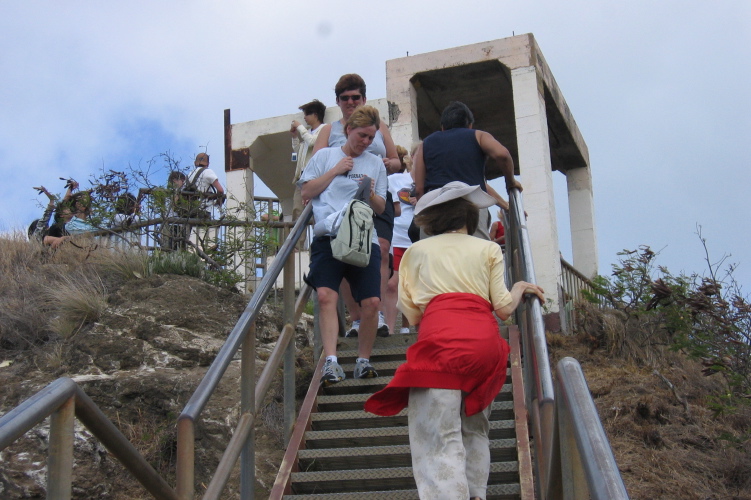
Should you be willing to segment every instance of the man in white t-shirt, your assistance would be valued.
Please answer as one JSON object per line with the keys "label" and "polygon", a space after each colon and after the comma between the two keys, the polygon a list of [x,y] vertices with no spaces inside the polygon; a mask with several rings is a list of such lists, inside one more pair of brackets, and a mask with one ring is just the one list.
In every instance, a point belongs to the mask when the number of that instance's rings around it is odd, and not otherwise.
{"label": "man in white t-shirt", "polygon": [[[195,169],[187,177],[185,183],[182,188],[183,192],[195,192],[204,195],[216,194],[216,197],[200,199],[200,209],[197,218],[211,218],[210,213],[212,206],[220,207],[224,201],[224,189],[218,179],[217,174],[209,167],[209,155],[205,153],[199,153],[194,160]],[[205,250],[217,246],[217,228],[208,226],[196,226],[195,231],[189,238],[192,242]]]}
{"label": "man in white t-shirt", "polygon": [[183,189],[187,191],[195,191],[206,194],[211,194],[215,193],[219,195],[213,204],[220,207],[224,200],[224,189],[218,179],[217,175],[212,169],[208,168],[209,164],[209,155],[205,153],[199,153],[196,157],[194,162],[195,168],[187,177],[186,183]]}

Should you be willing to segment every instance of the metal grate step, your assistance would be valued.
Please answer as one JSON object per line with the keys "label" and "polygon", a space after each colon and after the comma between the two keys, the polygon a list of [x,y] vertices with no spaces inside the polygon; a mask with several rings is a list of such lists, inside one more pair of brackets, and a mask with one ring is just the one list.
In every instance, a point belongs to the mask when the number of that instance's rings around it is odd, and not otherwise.
{"label": "metal grate step", "polygon": [[[389,468],[342,470],[292,473],[292,487],[295,493],[335,493],[355,490],[364,491],[380,491],[410,489],[416,488],[411,467],[393,467]],[[491,463],[489,480],[489,484],[494,484],[514,481],[518,472],[518,462],[499,462]]]}
{"label": "metal grate step", "polygon": [[[362,409],[365,402],[370,396],[370,392],[360,394],[322,395],[317,398],[318,410],[322,412],[353,411]],[[509,418],[513,418],[513,405],[510,399],[510,385],[506,385],[507,392],[501,391],[492,406],[491,419]],[[495,413],[502,410],[507,410],[511,413],[506,413],[502,417]],[[503,405],[498,405],[498,402],[508,403]]]}
{"label": "metal grate step", "polygon": [[[343,470],[373,468],[410,467],[411,463],[410,449],[408,444],[397,445],[362,447],[330,448],[300,450],[298,454],[300,470],[305,472],[329,470]],[[491,460],[501,462],[513,461],[516,457],[516,439],[506,439],[490,440],[490,446]]]}
{"label": "metal grate step", "polygon": [[[352,492],[342,493],[320,494],[285,495],[283,499],[294,500],[323,500],[327,499],[334,500],[420,500],[416,489],[411,490],[376,491],[366,492]],[[520,487],[518,483],[509,483],[507,484],[489,485],[487,491],[487,500],[515,500],[519,498],[520,492]]]}
{"label": "metal grate step", "polygon": [[[308,431],[305,436],[307,449],[356,447],[361,446],[378,446],[402,444],[408,444],[408,429],[405,425],[397,427],[386,427],[343,429],[320,431]],[[490,440],[514,437],[515,425],[514,420],[489,421]]]}

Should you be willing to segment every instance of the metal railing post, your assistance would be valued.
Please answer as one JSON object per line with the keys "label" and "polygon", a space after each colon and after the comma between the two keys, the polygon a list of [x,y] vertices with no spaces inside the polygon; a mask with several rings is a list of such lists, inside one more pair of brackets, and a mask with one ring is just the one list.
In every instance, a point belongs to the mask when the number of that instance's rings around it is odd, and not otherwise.
{"label": "metal railing post", "polygon": [[194,422],[191,417],[178,419],[177,430],[177,453],[176,476],[176,490],[178,497],[182,500],[192,500],[194,496],[195,439],[195,433]]}
{"label": "metal railing post", "polygon": [[[295,323],[294,319],[295,315],[295,273],[294,250],[288,257],[285,263],[284,270],[283,291],[284,289],[283,304],[283,323],[292,325],[293,335],[285,351],[284,362],[284,439],[287,443],[291,435],[293,426],[295,421],[295,411],[296,407],[295,396],[295,338],[294,334],[295,328]],[[289,227],[285,231],[285,236],[289,238]]]}
{"label": "metal railing post", "polygon": [[312,292],[312,298],[314,310],[314,325],[313,334],[314,360],[318,360],[320,358],[322,351],[322,342],[319,317],[320,319],[320,308],[317,293],[314,289]]}
{"label": "metal railing post", "polygon": [[[255,404],[255,330],[255,322],[253,322],[243,342],[241,350],[241,414],[249,413],[255,415],[256,411]],[[255,484],[255,426],[253,426],[241,452],[241,499],[254,500]]]}
{"label": "metal railing post", "polygon": [[72,490],[72,477],[75,405],[75,397],[71,397],[65,402],[51,415],[49,449],[48,454],[47,499],[66,500],[71,498]]}

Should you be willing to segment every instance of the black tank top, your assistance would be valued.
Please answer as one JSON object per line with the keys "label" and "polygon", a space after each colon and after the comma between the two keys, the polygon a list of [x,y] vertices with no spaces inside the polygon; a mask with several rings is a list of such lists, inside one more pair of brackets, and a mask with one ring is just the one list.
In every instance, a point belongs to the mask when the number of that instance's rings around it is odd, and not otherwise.
{"label": "black tank top", "polygon": [[425,192],[441,187],[452,181],[461,181],[471,185],[479,185],[486,192],[485,179],[485,156],[476,139],[475,130],[467,128],[455,128],[444,131],[435,132],[425,139],[423,145],[423,157],[426,169]]}

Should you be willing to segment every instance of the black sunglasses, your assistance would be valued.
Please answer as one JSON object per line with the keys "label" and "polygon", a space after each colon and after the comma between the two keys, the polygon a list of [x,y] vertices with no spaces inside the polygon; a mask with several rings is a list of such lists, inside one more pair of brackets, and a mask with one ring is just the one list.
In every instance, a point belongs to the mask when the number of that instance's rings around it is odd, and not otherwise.
{"label": "black sunglasses", "polygon": [[362,95],[340,95],[339,98],[341,101],[348,102],[350,99],[354,101],[358,101],[362,99]]}

